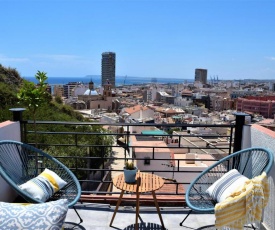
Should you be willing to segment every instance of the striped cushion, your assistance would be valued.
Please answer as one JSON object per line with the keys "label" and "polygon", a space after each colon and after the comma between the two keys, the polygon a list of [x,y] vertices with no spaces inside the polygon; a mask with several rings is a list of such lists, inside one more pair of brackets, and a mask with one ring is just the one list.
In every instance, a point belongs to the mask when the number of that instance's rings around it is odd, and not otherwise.
{"label": "striped cushion", "polygon": [[36,199],[44,202],[50,198],[54,193],[58,191],[62,188],[68,183],[61,178],[54,172],[46,168],[43,172],[36,177],[19,186],[22,190],[26,192],[32,197]]}
{"label": "striped cushion", "polygon": [[233,169],[226,173],[212,185],[205,191],[212,197],[212,198],[218,202],[222,202],[223,201],[231,194],[236,191],[237,188],[242,185],[247,181],[249,180],[248,178],[239,173],[236,169]]}

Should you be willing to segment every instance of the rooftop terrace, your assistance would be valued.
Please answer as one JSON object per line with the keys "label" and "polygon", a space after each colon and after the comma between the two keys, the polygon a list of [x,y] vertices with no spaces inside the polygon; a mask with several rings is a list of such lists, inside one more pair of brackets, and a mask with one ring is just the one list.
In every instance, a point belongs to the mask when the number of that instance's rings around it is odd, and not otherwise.
{"label": "rooftop terrace", "polygon": [[[112,227],[109,226],[119,192],[114,189],[112,185],[112,178],[118,173],[122,173],[122,164],[125,156],[129,154],[136,159],[143,163],[144,157],[136,156],[134,149],[139,148],[150,149],[151,153],[151,160],[157,162],[164,160],[169,162],[170,158],[170,153],[167,158],[157,158],[157,147],[152,144],[148,146],[148,143],[141,146],[125,144],[131,151],[127,154],[125,146],[114,145],[110,146],[113,150],[112,154],[116,154],[118,149],[122,150],[123,157],[114,155],[105,157],[90,157],[70,156],[71,162],[76,162],[80,159],[87,161],[87,167],[81,168],[76,165],[71,169],[75,172],[91,172],[96,174],[100,177],[87,178],[78,180],[83,184],[87,183],[95,185],[95,189],[88,186],[83,189],[81,199],[83,203],[79,202],[76,207],[85,222],[73,229],[132,229],[135,222],[135,198],[128,194],[117,214]],[[167,180],[163,188],[157,195],[164,223],[167,229],[191,229],[179,225],[189,210],[185,205],[184,198],[185,192],[183,188],[190,183],[191,177],[188,180],[174,183],[172,180]],[[171,145],[164,148],[168,151],[173,150],[185,150],[185,152],[196,152],[201,158],[205,153],[213,156],[232,152],[232,143],[236,144],[236,141],[231,141],[225,146],[213,145],[207,146],[203,140],[207,140],[205,135],[201,137],[197,135],[193,137],[189,134],[185,133],[172,136],[179,141]],[[42,136],[55,136],[60,135],[64,137],[64,143],[39,143],[40,148],[52,146],[57,150],[62,147],[71,147],[87,149],[88,148],[98,147],[103,150],[107,146],[101,146],[90,143],[81,143],[80,138],[87,135],[113,135],[118,137],[120,133],[88,133],[75,132],[71,133],[43,130],[38,133]],[[275,133],[257,125],[247,125],[243,130],[244,137],[241,141],[241,148],[260,146],[271,149],[275,153]],[[139,229],[161,229],[160,222],[155,207],[150,205],[151,200],[147,199],[146,194],[143,194],[141,198],[142,205],[140,211]],[[24,127],[24,132],[20,138],[19,131],[20,127],[19,124],[10,122],[7,127],[4,123],[0,134],[1,140],[14,138],[19,141],[22,136],[22,141],[27,142],[28,136],[33,134],[33,131],[27,128],[32,126],[31,121],[21,123],[21,128]],[[214,229],[215,218],[213,214],[206,215],[198,214],[191,214],[184,224],[194,229]],[[178,156],[174,158],[176,167],[172,168],[152,169],[152,165],[148,168],[144,168],[143,171],[157,174],[166,173],[181,173],[186,179],[190,172],[185,169],[180,169],[179,165],[187,160],[185,157]],[[275,229],[274,210],[275,206],[274,199],[275,193],[271,192],[272,195],[264,213],[263,222],[267,229]],[[44,121],[46,122],[38,122],[38,125],[50,124],[64,126],[72,125],[78,127],[84,125],[90,126],[92,124]],[[69,210],[66,220],[67,224],[71,221],[72,225],[65,228],[71,230],[73,226],[78,223],[78,218],[73,210]],[[131,132],[136,128],[141,128],[145,124],[128,124],[131,135],[140,136],[140,132]],[[103,168],[94,168],[88,165],[92,160],[103,160]],[[274,191],[274,183],[275,171],[274,166],[269,176],[271,191]],[[221,139],[224,144],[224,138],[232,140],[233,136],[232,128],[230,134],[223,135],[219,135],[215,140]],[[193,139],[200,139],[200,144],[189,144],[187,148],[185,143],[192,143]],[[105,185],[113,190],[100,190],[98,185]],[[204,158],[203,162],[208,165],[213,162],[213,159],[209,160]],[[164,189],[166,187],[174,186],[173,192]],[[105,167],[105,162],[111,161],[111,167]],[[211,140],[214,144],[214,138],[211,134]],[[70,137],[71,142],[67,142],[68,137]],[[119,128],[122,124],[116,124]],[[125,138],[126,142],[130,138]],[[175,151],[175,156],[179,153]],[[230,129],[229,125],[226,129]]]}

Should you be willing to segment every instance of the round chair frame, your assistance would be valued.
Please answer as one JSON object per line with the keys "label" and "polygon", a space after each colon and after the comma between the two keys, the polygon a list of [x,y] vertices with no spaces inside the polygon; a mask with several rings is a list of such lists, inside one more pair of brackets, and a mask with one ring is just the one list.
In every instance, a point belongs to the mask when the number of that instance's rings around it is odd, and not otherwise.
{"label": "round chair frame", "polygon": [[260,175],[264,172],[269,173],[273,164],[274,160],[273,154],[270,150],[263,148],[257,147],[241,150],[225,157],[215,163],[199,174],[199,175],[189,186],[185,197],[187,206],[191,209],[182,222],[180,223],[181,227],[183,223],[187,218],[192,211],[200,213],[214,213],[214,209],[217,201],[212,198],[206,191],[212,184],[224,175],[224,174],[232,169],[236,169],[243,175],[250,179]]}

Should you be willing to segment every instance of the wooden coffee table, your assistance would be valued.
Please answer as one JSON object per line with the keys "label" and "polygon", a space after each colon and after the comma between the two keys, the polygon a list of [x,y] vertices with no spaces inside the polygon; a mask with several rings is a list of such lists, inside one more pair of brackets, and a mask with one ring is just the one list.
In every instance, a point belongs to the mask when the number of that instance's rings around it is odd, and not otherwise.
{"label": "wooden coffee table", "polygon": [[164,180],[160,177],[156,175],[147,173],[138,172],[136,176],[136,183],[133,184],[129,184],[125,182],[124,178],[124,174],[121,174],[113,178],[113,182],[114,186],[121,190],[121,192],[119,198],[117,202],[116,207],[111,220],[110,225],[111,227],[114,220],[116,214],[121,202],[123,195],[125,191],[130,192],[136,193],[136,212],[135,229],[138,229],[139,204],[139,199],[140,193],[145,192],[152,192],[152,194],[154,201],[160,220],[163,229],[165,229],[159,206],[156,197],[155,191],[161,188],[164,184]]}

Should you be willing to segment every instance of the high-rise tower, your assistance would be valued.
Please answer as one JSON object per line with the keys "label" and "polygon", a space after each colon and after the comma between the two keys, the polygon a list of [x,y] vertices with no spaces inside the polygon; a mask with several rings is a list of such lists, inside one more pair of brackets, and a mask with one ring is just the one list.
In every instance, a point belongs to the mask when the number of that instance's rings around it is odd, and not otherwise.
{"label": "high-rise tower", "polygon": [[113,88],[114,86],[115,88],[115,70],[116,54],[113,52],[103,52],[102,54],[101,71],[101,83],[102,87],[106,82],[107,81],[109,81]]}
{"label": "high-rise tower", "polygon": [[195,69],[195,81],[200,81],[201,83],[206,84],[207,82],[207,69]]}

